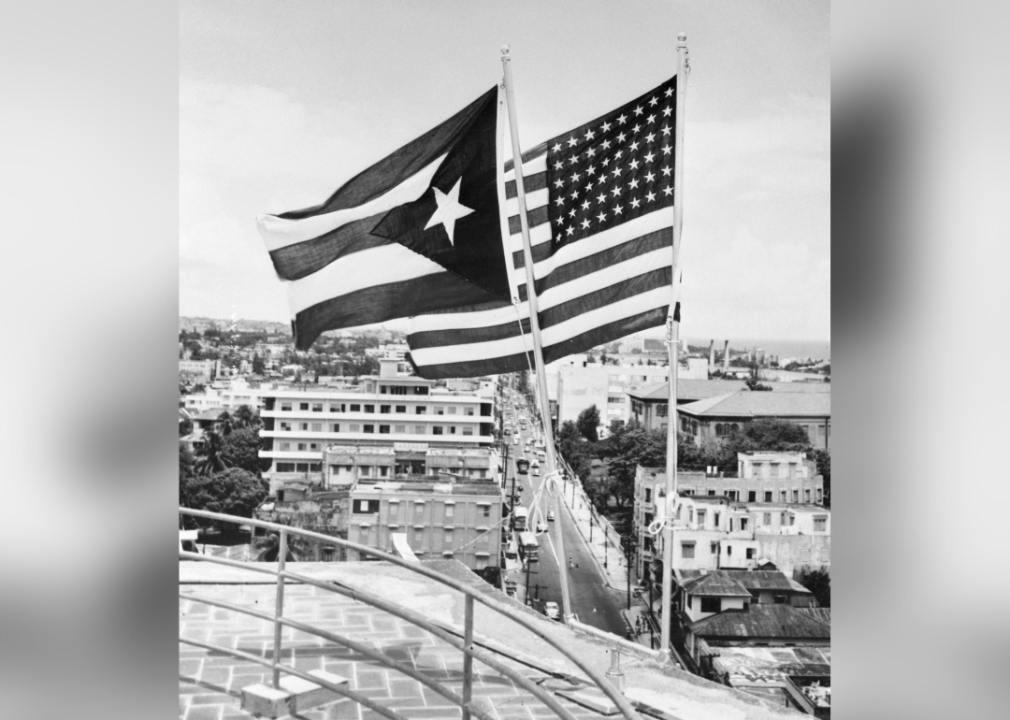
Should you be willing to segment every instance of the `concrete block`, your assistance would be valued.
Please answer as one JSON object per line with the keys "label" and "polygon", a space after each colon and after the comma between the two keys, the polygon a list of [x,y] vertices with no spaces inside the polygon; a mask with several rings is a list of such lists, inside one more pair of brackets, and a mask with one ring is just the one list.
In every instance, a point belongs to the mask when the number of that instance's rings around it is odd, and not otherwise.
{"label": "concrete block", "polygon": [[[290,693],[291,697],[289,702],[290,714],[297,714],[342,698],[342,696],[325,687],[298,677],[286,676],[279,681],[283,689]],[[338,675],[321,670],[311,670],[308,674],[325,682],[335,685],[348,685],[348,679]]]}
{"label": "concrete block", "polygon": [[241,707],[243,711],[258,717],[264,716],[274,718],[290,715],[289,702],[291,695],[288,691],[281,690],[262,684],[256,684],[242,688],[242,698]]}

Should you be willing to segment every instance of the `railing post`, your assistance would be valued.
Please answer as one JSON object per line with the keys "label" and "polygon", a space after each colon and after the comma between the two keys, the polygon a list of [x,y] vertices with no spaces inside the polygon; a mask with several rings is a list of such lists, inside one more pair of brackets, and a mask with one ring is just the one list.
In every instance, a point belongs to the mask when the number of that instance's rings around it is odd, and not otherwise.
{"label": "railing post", "polygon": [[625,688],[625,677],[620,665],[620,650],[616,648],[611,648],[611,667],[606,671],[605,675],[617,691],[623,693]]}
{"label": "railing post", "polygon": [[273,654],[273,685],[275,689],[280,689],[280,662],[282,654],[282,631],[283,627],[280,621],[283,616],[284,602],[284,591],[285,581],[283,575],[286,566],[287,544],[287,530],[281,530],[279,535],[278,552],[278,559],[274,631]]}
{"label": "railing post", "polygon": [[473,664],[473,659],[471,654],[473,647],[474,601],[472,596],[466,594],[465,599],[464,640],[463,676],[463,685],[462,698],[464,704],[462,708],[462,720],[470,720],[469,704],[472,698]]}

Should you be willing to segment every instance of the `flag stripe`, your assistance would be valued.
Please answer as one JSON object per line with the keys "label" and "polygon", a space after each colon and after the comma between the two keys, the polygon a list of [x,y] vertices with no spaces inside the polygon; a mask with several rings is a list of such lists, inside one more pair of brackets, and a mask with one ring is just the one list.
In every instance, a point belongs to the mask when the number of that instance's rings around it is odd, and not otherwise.
{"label": "flag stripe", "polygon": [[[546,170],[535,173],[531,175],[526,175],[526,167],[524,164],[524,188],[527,195],[527,200],[530,193],[547,188],[547,174]],[[517,189],[517,184],[515,180],[506,181],[506,197],[509,199],[517,198],[518,194]]]}
{"label": "flag stripe", "polygon": [[324,300],[297,313],[295,325],[297,330],[296,347],[303,347],[301,338],[315,338],[324,331],[336,328],[353,327],[383,322],[404,316],[403,307],[422,306],[427,309],[456,308],[462,303],[478,304],[488,302],[493,296],[486,291],[449,272],[444,271],[396,282],[369,285],[342,295]]}
{"label": "flag stripe", "polygon": [[[526,196],[526,206],[528,212],[547,205],[549,201],[549,196],[548,189],[545,187],[531,191],[527,189]],[[506,211],[510,217],[515,216],[518,221],[519,207],[517,197],[512,197],[506,201]]]}
{"label": "flag stripe", "polygon": [[297,280],[308,276],[322,269],[331,263],[347,255],[394,243],[390,239],[371,234],[371,230],[384,216],[380,214],[352,222],[314,239],[272,251],[270,256],[277,274],[283,280]]}
{"label": "flag stripe", "polygon": [[[666,305],[597,327],[549,348],[544,348],[545,361],[550,362],[574,353],[583,352],[615,337],[622,337],[649,328],[664,325],[668,311],[668,305]],[[499,374],[524,370],[532,366],[534,362],[531,351],[525,354],[520,351],[510,355],[459,362],[442,362],[421,367],[425,378],[436,379]]]}
{"label": "flag stripe", "polygon": [[[545,310],[541,310],[540,316],[542,329],[560,324],[579,315],[657,288],[670,285],[671,268],[667,265],[589,293],[585,293]],[[410,348],[417,350],[433,347],[490,342],[519,336],[519,318],[512,309],[512,317],[505,322],[493,325],[483,324],[476,327],[441,329],[412,333],[410,337]],[[523,333],[530,334],[530,325],[526,305],[521,310]]]}
{"label": "flag stripe", "polygon": [[296,314],[312,306],[331,299],[336,299],[370,286],[383,286],[427,275],[446,273],[445,269],[437,263],[416,253],[397,243],[392,243],[349,255],[300,280],[291,282],[289,286],[292,309]]}
{"label": "flag stripe", "polygon": [[[583,328],[607,325],[661,306],[668,307],[670,298],[667,286],[641,292],[606,305],[583,312],[543,330],[542,339],[545,352],[548,346],[567,341],[578,335]],[[447,362],[467,362],[484,358],[499,357],[515,354],[521,355],[523,339],[519,337],[517,325],[513,325],[514,329],[509,337],[482,342],[464,343],[456,345],[424,348],[412,352],[416,364],[420,366],[443,364]],[[414,333],[408,335],[408,342],[414,347]]]}
{"label": "flag stripe", "polygon": [[400,205],[415,201],[426,192],[434,176],[447,155],[443,154],[418,171],[405,179],[387,192],[361,205],[303,218],[290,218],[265,214],[258,217],[258,228],[268,250],[272,251],[310,240],[331,232],[351,222],[386,212]]}
{"label": "flag stripe", "polygon": [[[547,204],[533,209],[528,209],[527,217],[530,228],[531,227],[548,223],[549,220]],[[519,214],[509,217],[509,231],[512,236],[521,233],[521,228]]]}
{"label": "flag stripe", "polygon": [[[542,162],[538,169],[542,170],[546,168],[546,160],[548,149],[548,143],[544,142],[525,152],[522,155],[524,177],[528,171],[526,167],[537,168],[537,163]],[[514,158],[508,158],[504,164],[506,179],[514,179]]]}

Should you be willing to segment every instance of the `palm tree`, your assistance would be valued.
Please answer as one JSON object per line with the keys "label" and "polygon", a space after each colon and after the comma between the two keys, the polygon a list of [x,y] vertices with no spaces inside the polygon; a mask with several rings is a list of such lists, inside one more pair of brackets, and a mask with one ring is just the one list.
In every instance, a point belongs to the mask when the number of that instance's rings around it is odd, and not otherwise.
{"label": "palm tree", "polygon": [[205,433],[205,441],[200,452],[200,459],[196,462],[195,467],[197,474],[204,476],[223,471],[229,466],[223,457],[223,441],[221,435],[217,432],[212,430]]}
{"label": "palm tree", "polygon": [[215,424],[216,429],[224,436],[230,435],[232,431],[236,426],[236,424],[230,414],[225,410],[219,415]]}

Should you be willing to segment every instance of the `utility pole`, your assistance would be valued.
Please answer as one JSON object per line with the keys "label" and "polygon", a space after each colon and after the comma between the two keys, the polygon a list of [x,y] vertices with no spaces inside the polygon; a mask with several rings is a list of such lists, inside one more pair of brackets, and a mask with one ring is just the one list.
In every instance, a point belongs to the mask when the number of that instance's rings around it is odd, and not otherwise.
{"label": "utility pole", "polygon": [[651,620],[653,613],[653,583],[650,571],[649,586],[649,607],[648,612],[650,619],[649,625],[650,637],[650,648],[654,649],[654,631],[653,626],[654,624]]}
{"label": "utility pole", "polygon": [[603,531],[604,537],[605,550],[604,565],[605,569],[609,568],[608,567],[608,533],[601,523],[601,530]]}

